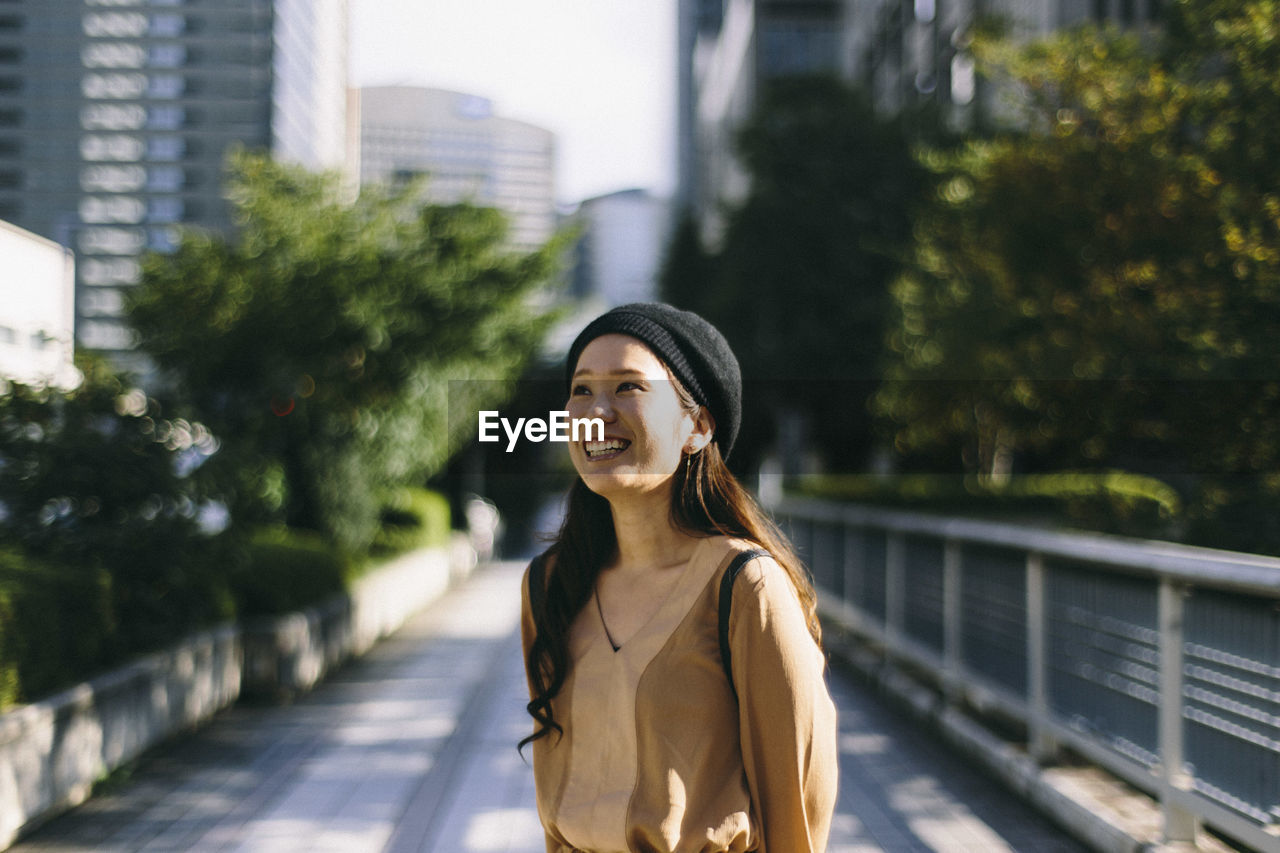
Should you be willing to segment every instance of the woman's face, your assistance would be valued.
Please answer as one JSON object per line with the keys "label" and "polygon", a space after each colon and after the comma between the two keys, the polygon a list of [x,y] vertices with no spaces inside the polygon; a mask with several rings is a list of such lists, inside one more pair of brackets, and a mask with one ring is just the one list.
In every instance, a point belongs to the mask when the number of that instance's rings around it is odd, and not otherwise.
{"label": "woman's face", "polygon": [[700,451],[711,438],[711,421],[704,408],[690,414],[681,403],[673,379],[664,364],[639,340],[622,334],[611,334],[592,339],[581,352],[573,375],[567,407],[571,419],[600,418],[604,423],[604,441],[569,442],[570,454],[575,467],[589,488],[606,497],[630,491],[646,492],[666,486],[689,450]]}

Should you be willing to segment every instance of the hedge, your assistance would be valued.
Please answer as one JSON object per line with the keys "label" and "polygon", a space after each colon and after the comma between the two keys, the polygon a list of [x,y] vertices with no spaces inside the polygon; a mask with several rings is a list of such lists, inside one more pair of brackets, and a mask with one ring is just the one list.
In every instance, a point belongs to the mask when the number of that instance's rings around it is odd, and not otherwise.
{"label": "hedge", "polygon": [[[84,679],[135,654],[153,650],[218,617],[248,618],[292,612],[347,590],[351,581],[369,566],[406,551],[446,544],[450,533],[449,504],[442,495],[419,489],[402,489],[389,497],[382,518],[382,528],[371,554],[358,557],[344,553],[322,534],[280,527],[260,527],[244,537],[232,532],[204,542],[193,540],[182,544],[185,562],[170,561],[171,569],[95,563],[71,566],[47,557],[39,558],[15,546],[0,548],[0,710],[38,698]],[[146,625],[124,624],[128,613],[154,615],[169,604],[164,618],[144,618]],[[229,596],[230,602],[207,600],[201,596]],[[223,577],[206,577],[214,566]]]}
{"label": "hedge", "polygon": [[915,474],[883,476],[867,475],[813,475],[787,480],[786,491],[806,496],[1013,521],[1076,527],[1095,531],[1148,538],[1179,538],[1185,523],[1182,500],[1175,489],[1157,478],[1124,472],[1106,471],[1017,475],[1000,482],[974,476]]}
{"label": "hedge", "polygon": [[0,709],[65,686],[112,662],[114,638],[111,578],[104,570],[77,571],[35,560],[10,548],[0,549]]}

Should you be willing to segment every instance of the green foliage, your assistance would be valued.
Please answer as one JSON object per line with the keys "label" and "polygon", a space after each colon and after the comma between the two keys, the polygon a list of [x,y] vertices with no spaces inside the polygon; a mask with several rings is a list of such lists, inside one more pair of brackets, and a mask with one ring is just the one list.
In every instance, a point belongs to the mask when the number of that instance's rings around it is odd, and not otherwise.
{"label": "green foliage", "polygon": [[[323,534],[280,528],[264,528],[247,535],[237,527],[214,536],[202,532],[197,521],[200,507],[218,495],[210,493],[200,465],[218,446],[203,424],[164,416],[163,406],[97,360],[80,360],[84,383],[69,392],[13,384],[0,393],[0,642],[0,708],[41,697],[138,654],[172,642],[195,629],[224,619],[289,612],[341,592],[366,562],[348,555]],[[444,497],[420,489],[396,489],[380,519],[378,557],[447,542],[451,520]]]}
{"label": "green foliage", "polygon": [[328,538],[319,533],[280,527],[264,527],[250,535],[247,545],[247,558],[239,563],[230,580],[240,618],[283,614],[313,605],[344,592],[355,565],[352,558],[335,548]]}
{"label": "green foliage", "polygon": [[1039,523],[1151,538],[1166,538],[1179,534],[1187,521],[1178,491],[1157,478],[1120,471],[1101,471],[1020,475],[1001,481],[970,475],[911,474],[888,477],[868,475],[827,475],[798,478],[788,484],[788,491],[807,496],[1007,521]]}
{"label": "green foliage", "polygon": [[0,710],[45,694],[80,679],[111,660],[110,642],[115,630],[110,576],[102,569],[88,571],[75,567],[62,567],[35,559],[10,548],[0,548]]}
{"label": "green foliage", "polygon": [[427,547],[440,547],[448,544],[451,528],[451,513],[448,498],[438,493],[423,489],[403,488],[393,493],[384,505],[380,518],[380,527],[374,542],[374,554],[392,555]]}
{"label": "green foliage", "polygon": [[1245,477],[1261,500],[1280,496],[1257,476],[1280,469],[1280,385],[1274,378],[1274,343],[1280,324],[1280,168],[1271,152],[1280,129],[1280,85],[1275,74],[1280,34],[1272,0],[1172,3],[1167,35],[1147,39],[1092,27],[1066,33],[1026,46],[978,38],[974,47],[988,74],[1017,88],[1021,113],[1017,130],[926,156],[939,190],[918,220],[910,265],[894,283],[888,382],[876,398],[877,411],[892,424],[896,448],[905,455],[956,452],[968,472],[997,475],[1012,457],[1031,467],[1127,468],[1167,473],[1186,497],[1193,528],[1215,545],[1212,522]]}
{"label": "green foliage", "polygon": [[[449,435],[448,406],[478,407],[496,400],[457,399],[468,387],[482,396],[502,393],[535,348],[550,320],[533,302],[553,273],[554,242],[538,252],[519,256],[505,247],[505,221],[497,211],[464,205],[423,205],[417,185],[395,191],[364,187],[358,199],[348,200],[338,176],[313,174],[243,153],[233,158],[228,192],[239,231],[233,240],[189,231],[174,254],[148,258],[142,282],[130,299],[130,316],[142,341],[188,409],[219,436],[223,447],[209,466],[232,497],[237,522],[279,524],[320,531],[354,554],[368,548],[377,530],[381,494],[395,485],[421,482],[441,467],[459,437]],[[482,378],[499,381],[463,383],[451,400],[450,381]]]}
{"label": "green foliage", "polygon": [[202,535],[195,517],[206,497],[195,478],[178,475],[212,450],[210,433],[200,424],[165,416],[158,404],[95,361],[81,360],[84,383],[71,392],[10,384],[0,396],[0,611],[0,702],[35,695],[130,655],[156,647],[189,630],[230,616],[231,602],[224,571],[230,552],[226,538]]}
{"label": "green foliage", "polygon": [[703,314],[725,332],[742,364],[744,377],[775,381],[750,389],[738,456],[749,458],[771,439],[766,428],[782,410],[810,415],[818,441],[833,466],[859,467],[868,444],[867,386],[879,373],[888,284],[911,237],[910,213],[925,191],[926,172],[913,160],[904,120],[886,121],[876,116],[864,96],[831,77],[801,77],[773,81],[763,89],[755,110],[740,133],[740,157],[751,179],[750,194],[729,216],[722,246],[715,253],[702,250],[690,226],[677,233],[662,279],[664,298]]}

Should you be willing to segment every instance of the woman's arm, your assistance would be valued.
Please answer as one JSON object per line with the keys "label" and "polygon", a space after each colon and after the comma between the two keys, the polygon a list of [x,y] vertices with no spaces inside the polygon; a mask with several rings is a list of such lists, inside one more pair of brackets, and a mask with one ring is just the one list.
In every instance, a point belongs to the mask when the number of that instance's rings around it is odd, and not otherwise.
{"label": "woman's arm", "polygon": [[785,571],[771,557],[754,560],[744,568],[734,588],[729,630],[734,684],[738,693],[742,752],[749,788],[763,833],[762,853],[822,853],[825,849],[835,803],[837,776],[836,711],[824,681],[825,658],[809,633],[799,600]]}
{"label": "woman's arm", "polygon": [[[530,698],[534,698],[534,690],[528,668],[528,661],[529,651],[536,634],[530,599],[530,570],[526,569],[521,586],[521,627],[522,653],[525,664],[526,682]],[[544,840],[547,853],[558,853],[564,848],[544,829]]]}

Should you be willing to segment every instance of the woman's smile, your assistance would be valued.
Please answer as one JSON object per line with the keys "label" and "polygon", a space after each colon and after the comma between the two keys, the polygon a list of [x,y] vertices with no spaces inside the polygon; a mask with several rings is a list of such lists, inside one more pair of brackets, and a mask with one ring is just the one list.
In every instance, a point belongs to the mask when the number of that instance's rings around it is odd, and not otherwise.
{"label": "woman's smile", "polygon": [[625,439],[608,437],[602,441],[587,441],[583,443],[584,451],[589,461],[604,461],[616,458],[627,450],[632,443]]}

